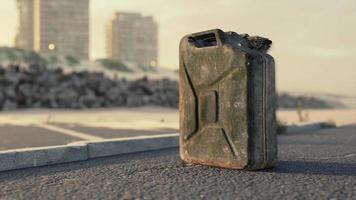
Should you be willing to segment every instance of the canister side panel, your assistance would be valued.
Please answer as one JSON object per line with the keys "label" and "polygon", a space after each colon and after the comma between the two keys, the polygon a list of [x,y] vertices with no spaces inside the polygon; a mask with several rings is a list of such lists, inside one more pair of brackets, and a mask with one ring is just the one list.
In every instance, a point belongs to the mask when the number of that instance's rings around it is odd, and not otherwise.
{"label": "canister side panel", "polygon": [[[196,48],[188,44],[188,42],[183,42],[181,48],[180,83],[181,99],[187,101],[180,104],[181,108],[180,113],[182,122],[181,123],[180,153],[183,160],[190,162],[222,167],[241,169],[247,165],[248,158],[247,154],[248,138],[248,134],[247,129],[248,125],[247,110],[247,70],[245,64],[246,58],[244,52],[240,51],[236,51],[227,46],[216,46],[205,48]],[[189,123],[188,120],[196,121]],[[196,118],[192,119],[193,114]],[[191,126],[189,129],[185,126]],[[196,128],[192,128],[195,124]]]}

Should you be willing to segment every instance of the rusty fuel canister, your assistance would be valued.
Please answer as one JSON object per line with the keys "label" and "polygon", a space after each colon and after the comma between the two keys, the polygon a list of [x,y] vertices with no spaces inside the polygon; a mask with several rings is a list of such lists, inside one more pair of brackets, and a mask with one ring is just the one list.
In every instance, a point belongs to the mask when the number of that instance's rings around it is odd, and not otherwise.
{"label": "rusty fuel canister", "polygon": [[[179,103],[180,121],[180,156],[184,163],[207,165],[226,168],[254,170],[270,167],[276,163],[277,157],[276,124],[275,110],[276,106],[275,81],[275,70],[274,59],[265,52],[271,43],[268,39],[239,34],[216,29],[187,35],[180,42],[180,66],[179,73],[180,79],[179,83],[180,91]],[[263,45],[268,45],[265,49]]]}

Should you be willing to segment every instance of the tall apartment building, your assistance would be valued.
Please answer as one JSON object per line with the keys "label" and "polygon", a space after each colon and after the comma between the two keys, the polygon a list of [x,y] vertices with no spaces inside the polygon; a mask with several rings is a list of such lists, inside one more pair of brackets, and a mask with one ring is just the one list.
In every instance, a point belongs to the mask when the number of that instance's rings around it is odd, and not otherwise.
{"label": "tall apartment building", "polygon": [[18,33],[15,40],[16,47],[35,50],[39,52],[46,53],[54,52],[63,55],[69,55],[81,59],[87,59],[89,55],[89,0],[17,0],[19,12],[19,24]]}
{"label": "tall apartment building", "polygon": [[145,66],[158,66],[158,25],[151,16],[143,16],[138,13],[133,13],[117,12],[112,20],[111,19],[107,25],[106,44],[106,49],[107,57],[112,58]]}
{"label": "tall apartment building", "polygon": [[15,41],[15,46],[26,49],[33,49],[34,45],[34,16],[34,12],[33,6],[34,8],[34,2],[31,0],[17,0],[17,2],[19,13],[19,23],[18,32]]}

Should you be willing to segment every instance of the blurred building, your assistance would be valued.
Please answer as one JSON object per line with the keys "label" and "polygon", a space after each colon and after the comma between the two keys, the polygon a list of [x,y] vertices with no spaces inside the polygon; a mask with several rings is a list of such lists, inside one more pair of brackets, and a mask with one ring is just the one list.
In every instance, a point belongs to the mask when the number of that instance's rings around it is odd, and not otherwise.
{"label": "blurred building", "polygon": [[137,65],[150,66],[154,67],[158,65],[158,25],[154,20],[152,16],[143,16],[138,13],[131,13],[117,12],[112,20],[111,19],[107,25],[106,44],[106,49],[107,57],[137,64]]}
{"label": "blurred building", "polygon": [[32,0],[17,0],[18,9],[20,14],[19,15],[19,22],[18,33],[15,40],[15,45],[18,47],[26,49],[33,49],[34,45],[34,40],[33,42],[34,34],[34,15],[33,11],[34,3]]}
{"label": "blurred building", "polygon": [[89,53],[89,0],[17,0],[19,15],[19,25],[18,32],[15,43],[16,47],[35,50],[39,52],[46,53],[54,52],[63,55],[69,55],[81,59],[88,59]]}

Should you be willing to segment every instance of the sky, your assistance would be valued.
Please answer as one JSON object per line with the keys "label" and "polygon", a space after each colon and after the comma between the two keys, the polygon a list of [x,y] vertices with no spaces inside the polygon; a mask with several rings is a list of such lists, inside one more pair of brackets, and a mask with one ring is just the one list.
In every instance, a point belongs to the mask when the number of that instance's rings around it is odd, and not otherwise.
{"label": "sky", "polygon": [[[356,0],[350,0],[253,0],[122,0],[91,0],[90,9],[90,55],[91,59],[105,57],[105,23],[111,19],[116,11],[123,11],[140,12],[146,15],[152,15],[159,24],[159,62],[161,66],[173,69],[178,69],[178,47],[179,41],[185,34],[216,28],[224,30],[263,36],[269,38],[274,42],[270,54],[275,58],[277,71],[277,88],[281,91],[339,94],[356,96]],[[13,46],[17,23],[16,0],[1,0],[0,15],[0,46]]]}

